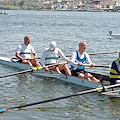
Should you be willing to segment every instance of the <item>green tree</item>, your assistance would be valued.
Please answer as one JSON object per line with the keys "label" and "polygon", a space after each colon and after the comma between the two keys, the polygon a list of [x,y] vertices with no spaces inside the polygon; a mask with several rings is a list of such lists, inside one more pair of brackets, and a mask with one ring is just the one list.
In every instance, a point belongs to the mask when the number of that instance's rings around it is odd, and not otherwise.
{"label": "green tree", "polygon": [[23,0],[19,3],[20,7],[24,6],[24,2],[25,4],[24,0]]}

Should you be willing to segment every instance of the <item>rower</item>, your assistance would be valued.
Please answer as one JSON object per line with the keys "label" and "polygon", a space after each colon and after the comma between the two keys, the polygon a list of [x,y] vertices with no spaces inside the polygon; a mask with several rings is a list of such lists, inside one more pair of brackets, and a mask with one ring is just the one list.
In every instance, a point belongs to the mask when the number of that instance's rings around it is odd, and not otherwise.
{"label": "rower", "polygon": [[83,65],[84,64],[86,63],[91,65],[91,67],[94,67],[95,65],[95,63],[92,63],[88,54],[88,53],[85,52],[86,48],[87,48],[87,44],[86,41],[80,41],[79,44],[79,50],[78,50],[74,52],[73,53],[71,59],[71,69],[72,75],[78,77],[79,78],[86,79],[90,81],[97,82],[99,82],[99,80],[94,77],[89,73],[84,70],[85,69]]}
{"label": "rower", "polygon": [[45,49],[40,60],[41,65],[42,65],[43,68],[44,66],[46,71],[50,70],[55,71],[59,73],[64,70],[64,71],[67,75],[71,75],[71,72],[67,65],[68,64],[61,64],[57,66],[47,68],[46,66],[45,68],[45,66],[58,63],[58,58],[59,56],[65,60],[66,61],[68,62],[66,63],[70,63],[70,61],[63,53],[60,49],[56,47],[57,45],[58,44],[54,41],[53,40],[50,44],[49,48]]}
{"label": "rower", "polygon": [[[33,66],[33,65],[37,67],[41,67],[40,63],[36,60],[38,58],[36,53],[32,45],[30,45],[31,38],[29,36],[25,36],[24,39],[24,43],[23,43],[20,45],[18,45],[15,56],[20,59],[19,60],[19,61],[25,64],[27,64],[31,66]],[[32,53],[35,59],[31,60],[29,60],[31,57],[31,55]]]}
{"label": "rower", "polygon": [[110,75],[109,78],[111,85],[115,84],[119,84],[120,82],[120,51],[119,53],[119,58],[113,61],[112,64],[110,71]]}

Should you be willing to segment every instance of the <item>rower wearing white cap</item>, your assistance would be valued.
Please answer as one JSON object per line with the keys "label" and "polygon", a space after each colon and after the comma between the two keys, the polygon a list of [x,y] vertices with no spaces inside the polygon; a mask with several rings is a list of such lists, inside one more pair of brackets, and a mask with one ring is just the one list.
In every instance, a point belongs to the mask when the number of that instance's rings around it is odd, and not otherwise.
{"label": "rower wearing white cap", "polygon": [[[45,67],[45,66],[53,64],[58,63],[58,58],[59,56],[66,61],[68,62],[66,63],[70,63],[70,61],[63,53],[60,49],[56,47],[57,45],[58,44],[54,41],[52,41],[49,46],[49,48],[45,49],[42,55],[40,62],[43,67]],[[55,67],[51,67],[47,68],[46,66],[45,70],[51,70],[56,71],[60,73],[61,73],[62,70],[64,70],[67,75],[71,75],[71,71],[70,70],[66,64],[61,64],[56,67],[54,66]]]}

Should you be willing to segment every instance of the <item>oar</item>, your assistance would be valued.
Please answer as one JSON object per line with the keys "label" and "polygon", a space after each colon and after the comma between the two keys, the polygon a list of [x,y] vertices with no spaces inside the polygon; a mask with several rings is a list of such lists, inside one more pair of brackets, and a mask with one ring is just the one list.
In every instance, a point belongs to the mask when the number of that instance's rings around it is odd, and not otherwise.
{"label": "oar", "polygon": [[[93,67],[102,67],[107,68],[111,68],[111,65],[96,65]],[[83,66],[90,67],[92,66],[89,64],[83,64]]]}
{"label": "oar", "polygon": [[120,89],[118,89],[118,90],[105,92],[102,92],[102,94],[107,95],[113,93],[118,93],[120,95],[118,92],[120,92]]}
{"label": "oar", "polygon": [[[87,53],[90,55],[103,54],[108,54],[115,53],[119,53],[119,51],[116,51],[112,52],[106,52],[94,53]],[[40,57],[36,58],[29,58],[28,60],[41,59]],[[66,57],[71,57],[71,55],[66,55]],[[11,59],[17,59],[19,58],[14,58],[14,57]],[[60,56],[59,57],[60,59]]]}
{"label": "oar", "polygon": [[[115,53],[119,53],[119,51],[115,51],[111,52],[106,52],[94,53],[87,53],[90,55],[103,54],[108,54]],[[66,57],[71,57],[71,55],[66,55]]]}
{"label": "oar", "polygon": [[21,74],[29,72],[33,72],[34,70],[33,71],[34,67],[33,69],[26,70],[18,72],[5,75],[1,76],[0,77],[1,78],[2,78],[15,75]]}
{"label": "oar", "polygon": [[89,53],[89,55],[93,55],[100,54],[108,54],[115,53],[119,53],[119,51],[114,51],[112,52],[106,52],[94,53]]}
{"label": "oar", "polygon": [[52,99],[45,100],[38,102],[27,104],[15,107],[8,108],[2,109],[1,108],[0,112],[3,112],[11,110],[17,110],[21,108],[34,105],[46,103],[59,100],[68,98],[77,96],[90,93],[95,92],[101,92],[106,90],[112,88],[120,86],[120,84],[115,84],[117,85],[105,86],[93,89],[80,92],[79,93],[66,96],[54,98]]}
{"label": "oar", "polygon": [[2,78],[15,75],[21,74],[29,72],[38,71],[45,68],[46,67],[50,67],[57,66],[61,64],[67,64],[67,62],[60,62],[62,63],[58,63],[50,65],[43,67],[39,67],[31,68],[31,69],[18,72],[5,75],[1,76],[0,77],[1,78]]}
{"label": "oar", "polygon": [[[31,60],[38,59],[42,59],[38,57],[39,58],[24,58],[27,60]],[[12,59],[16,59],[17,60],[19,58],[13,57],[12,58]]]}

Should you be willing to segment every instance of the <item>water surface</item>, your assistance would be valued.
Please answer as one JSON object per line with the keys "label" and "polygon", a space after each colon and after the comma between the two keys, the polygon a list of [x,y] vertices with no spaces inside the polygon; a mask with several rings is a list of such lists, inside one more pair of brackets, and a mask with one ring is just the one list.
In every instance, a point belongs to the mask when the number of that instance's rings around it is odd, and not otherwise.
{"label": "water surface", "polygon": [[[40,58],[44,49],[49,46],[49,42],[53,40],[57,42],[58,46],[66,55],[70,55],[74,51],[78,49],[78,44],[80,40],[86,40],[88,45],[86,52],[90,53],[103,52],[120,51],[120,42],[119,38],[111,38],[107,36],[109,30],[111,30],[115,33],[120,33],[120,18],[119,13],[115,13],[109,12],[110,13],[100,12],[70,12],[38,11],[15,11],[11,10],[7,12],[11,15],[0,15],[0,52],[0,56],[7,57],[13,57],[15,53],[17,45],[22,44],[24,36],[29,35],[31,38],[31,43],[34,47],[34,48]],[[48,120],[109,120],[115,120],[120,119],[120,102],[118,98],[111,98],[107,96],[100,95],[96,93],[93,93],[84,95],[71,98],[49,103],[23,108],[18,111],[8,111],[2,114],[0,114],[0,118],[3,120],[9,119],[10,120]],[[5,108],[36,102],[65,95],[74,94],[87,89],[84,87],[66,83],[62,81],[55,79],[48,78],[36,76],[27,72],[26,74],[3,78],[0,79],[0,109]],[[114,59],[118,58],[118,54],[104,54],[99,55],[91,55],[91,61],[99,65],[110,65]],[[1,70],[0,73],[2,75],[17,72],[19,69],[10,67],[4,65],[0,65]],[[109,68],[86,68],[88,70],[103,74],[109,75]]]}

